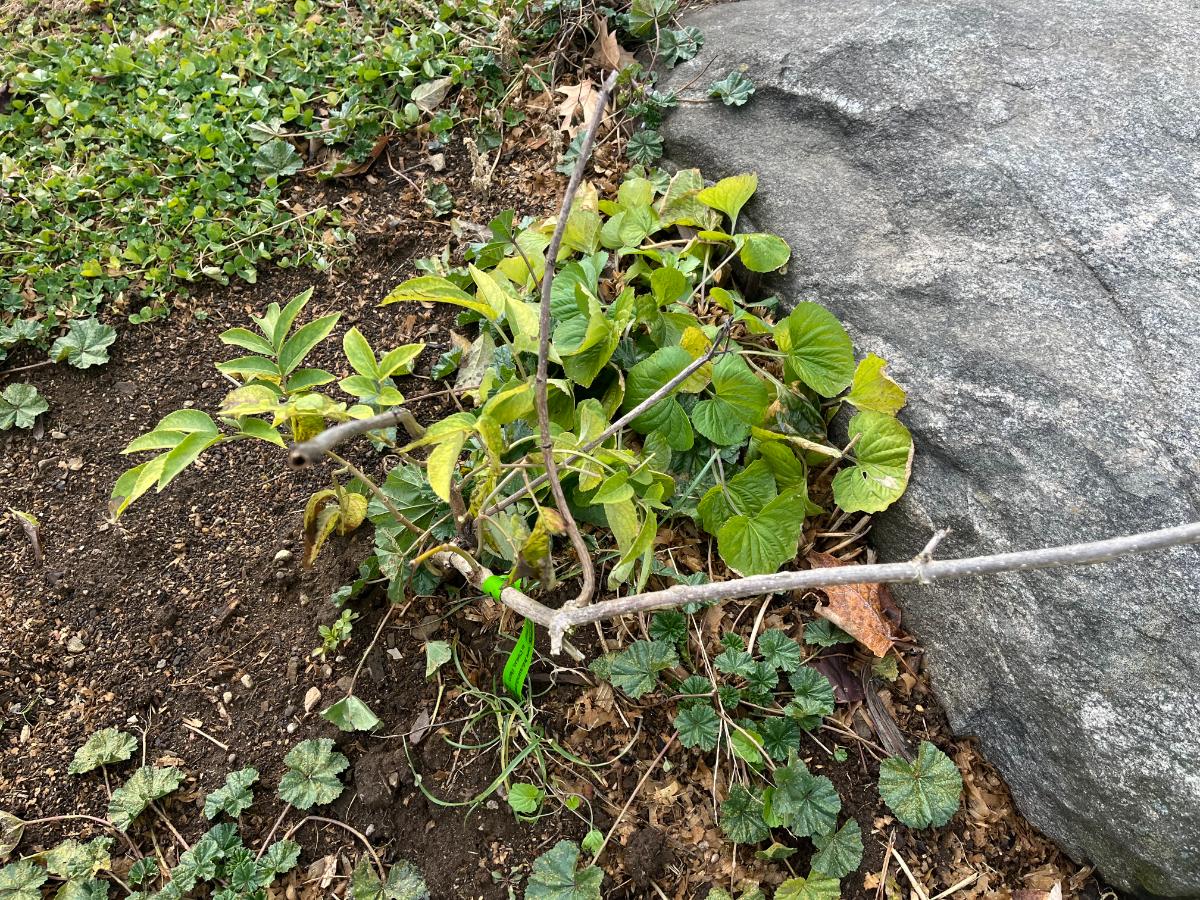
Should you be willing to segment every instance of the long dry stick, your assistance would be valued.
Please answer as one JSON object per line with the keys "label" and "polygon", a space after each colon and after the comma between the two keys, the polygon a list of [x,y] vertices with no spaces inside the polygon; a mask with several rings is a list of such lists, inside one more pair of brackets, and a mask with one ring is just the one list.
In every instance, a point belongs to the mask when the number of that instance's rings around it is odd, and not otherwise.
{"label": "long dry stick", "polygon": [[538,359],[535,387],[535,402],[539,426],[540,444],[545,468],[554,500],[582,569],[582,584],[577,596],[565,604],[563,608],[576,608],[586,605],[593,597],[595,586],[595,572],[591,556],[567,503],[554,457],[548,406],[548,372],[551,320],[551,294],[556,268],[556,261],[576,194],[579,189],[599,126],[604,117],[610,94],[616,82],[617,72],[613,71],[604,81],[596,101],[594,114],[585,132],[577,161],[564,194],[555,229],[547,249],[545,267],[541,284]]}
{"label": "long dry stick", "polygon": [[[816,589],[836,585],[876,583],[921,583],[1059,567],[1102,563],[1128,555],[1142,554],[1184,545],[1200,543],[1200,521],[1189,524],[1087,543],[950,560],[929,560],[925,553],[908,562],[810,569],[755,576],[701,585],[679,584],[660,590],[604,601],[577,609],[550,609],[510,586],[501,592],[501,602],[550,631],[552,655],[561,652],[563,637],[568,630],[577,626],[633,613],[779,592]],[[473,571],[466,560],[445,551],[432,557],[439,565],[455,569],[477,588],[492,573],[483,567]]]}

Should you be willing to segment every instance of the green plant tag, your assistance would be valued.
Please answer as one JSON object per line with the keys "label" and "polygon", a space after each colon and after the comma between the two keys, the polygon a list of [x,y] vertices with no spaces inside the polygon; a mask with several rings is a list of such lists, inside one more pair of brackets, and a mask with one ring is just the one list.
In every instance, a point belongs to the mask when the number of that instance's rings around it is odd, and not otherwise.
{"label": "green plant tag", "polygon": [[513,696],[519,700],[522,698],[524,685],[533,658],[535,627],[534,621],[526,619],[524,623],[519,637],[506,662],[503,672],[503,681],[506,687]]}
{"label": "green plant tag", "polygon": [[481,585],[481,590],[486,594],[491,596],[498,601],[501,599],[501,594],[507,580],[506,576],[497,574],[493,574],[484,580]]}

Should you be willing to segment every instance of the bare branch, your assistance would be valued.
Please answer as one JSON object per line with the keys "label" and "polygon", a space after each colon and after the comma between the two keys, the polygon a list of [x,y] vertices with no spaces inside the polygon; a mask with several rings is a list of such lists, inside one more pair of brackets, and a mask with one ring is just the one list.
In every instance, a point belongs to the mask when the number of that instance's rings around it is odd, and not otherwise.
{"label": "bare branch", "polygon": [[296,470],[305,468],[319,460],[330,450],[345,441],[367,432],[401,425],[413,440],[424,436],[425,430],[405,407],[398,407],[369,418],[345,422],[325,430],[308,441],[291,445],[288,458],[289,465]]}
{"label": "bare branch", "polygon": [[[624,615],[674,607],[788,591],[809,590],[838,585],[874,583],[920,583],[1069,566],[1104,563],[1123,556],[1148,553],[1179,546],[1200,543],[1200,522],[1088,543],[951,560],[927,561],[920,557],[910,562],[821,568],[748,577],[703,585],[675,585],[669,588],[596,603],[584,608],[551,610],[511,587],[504,590],[500,600],[518,613],[550,629],[552,654],[561,651],[564,633],[574,627]],[[478,586],[466,562],[447,554],[449,564]]]}
{"label": "bare branch", "polygon": [[616,82],[617,72],[613,71],[604,81],[596,101],[595,112],[585,133],[578,158],[564,195],[555,229],[546,252],[546,261],[541,287],[538,361],[535,385],[535,398],[540,434],[540,444],[546,473],[556,505],[582,569],[582,584],[579,594],[565,605],[570,609],[588,604],[595,590],[595,573],[590,554],[567,503],[554,457],[548,410],[548,368],[551,321],[551,295],[557,259],[575,196],[579,189],[599,126],[604,117],[610,94]]}

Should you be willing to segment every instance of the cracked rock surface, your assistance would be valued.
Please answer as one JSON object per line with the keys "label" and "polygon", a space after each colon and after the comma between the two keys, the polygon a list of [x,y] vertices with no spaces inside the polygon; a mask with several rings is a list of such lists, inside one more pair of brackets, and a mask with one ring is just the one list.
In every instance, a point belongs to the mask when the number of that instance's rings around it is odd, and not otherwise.
{"label": "cracked rock surface", "polygon": [[[689,17],[707,36],[701,56],[665,74],[665,87],[701,99],[709,83],[742,66],[759,87],[746,107],[683,103],[664,128],[670,159],[714,177],[757,170],[761,194],[749,211],[759,227],[781,234],[794,250],[783,298],[818,300],[843,318],[859,348],[883,355],[911,398],[902,416],[915,435],[918,457],[907,497],[877,521],[874,538],[884,560],[911,558],[937,526],[953,528],[941,555],[969,555],[1093,539],[1200,519],[1200,47],[1200,7],[1188,0],[973,0],[910,3],[864,0],[744,0],[703,9]],[[957,731],[976,734],[1005,775],[1028,818],[1079,858],[1091,859],[1113,884],[1147,894],[1200,898],[1200,551],[1192,548],[1098,568],[899,589],[908,625],[927,649],[934,682]]]}

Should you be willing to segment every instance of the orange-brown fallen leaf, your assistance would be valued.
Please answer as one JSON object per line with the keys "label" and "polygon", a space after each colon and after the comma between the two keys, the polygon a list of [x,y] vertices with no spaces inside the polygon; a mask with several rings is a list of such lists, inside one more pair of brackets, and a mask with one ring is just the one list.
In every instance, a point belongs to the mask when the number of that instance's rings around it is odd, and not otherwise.
{"label": "orange-brown fallen leaf", "polygon": [[598,15],[595,20],[597,36],[592,53],[592,59],[604,68],[620,70],[634,61],[633,55],[623,48],[619,43],[615,34],[609,32],[606,20]]}
{"label": "orange-brown fallen leaf", "polygon": [[[585,80],[575,85],[566,85],[554,89],[565,98],[555,107],[560,120],[560,129],[565,131],[573,138],[582,131],[586,130],[597,113],[596,104],[600,91],[591,80]],[[575,121],[577,114],[580,120],[577,124]]]}
{"label": "orange-brown fallen leaf", "polygon": [[[870,650],[877,657],[884,657],[894,644],[893,631],[899,620],[899,612],[886,586],[875,583],[866,583],[823,587],[819,590],[826,596],[827,604],[817,604],[815,612],[847,632]],[[828,554],[811,551],[806,558],[814,568],[839,567],[848,564]]]}

